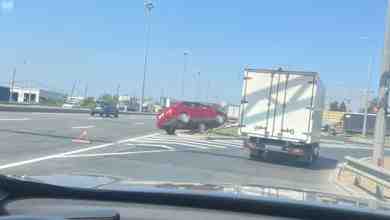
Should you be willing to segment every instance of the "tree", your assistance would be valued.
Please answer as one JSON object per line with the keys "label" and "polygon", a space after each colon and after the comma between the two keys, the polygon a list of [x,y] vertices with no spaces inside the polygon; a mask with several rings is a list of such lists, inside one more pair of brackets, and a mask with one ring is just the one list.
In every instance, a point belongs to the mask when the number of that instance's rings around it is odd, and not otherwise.
{"label": "tree", "polygon": [[88,97],[84,99],[81,103],[81,107],[90,108],[96,107],[94,106],[96,105],[95,98],[93,97]]}
{"label": "tree", "polygon": [[334,101],[330,103],[329,110],[332,111],[339,111],[339,105],[338,101]]}
{"label": "tree", "polygon": [[116,101],[112,95],[108,94],[104,94],[99,97],[99,101],[103,101],[103,102],[111,105],[116,103]]}
{"label": "tree", "polygon": [[338,111],[343,112],[347,112],[347,107],[344,101],[340,104]]}

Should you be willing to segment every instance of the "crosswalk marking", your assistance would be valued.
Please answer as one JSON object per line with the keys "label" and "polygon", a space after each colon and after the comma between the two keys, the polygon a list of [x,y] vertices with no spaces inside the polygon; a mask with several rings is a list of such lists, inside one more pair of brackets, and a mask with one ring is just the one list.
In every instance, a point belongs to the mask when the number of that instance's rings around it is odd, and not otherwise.
{"label": "crosswalk marking", "polygon": [[199,137],[187,135],[182,135],[180,134],[176,136],[167,135],[161,134],[145,137],[132,141],[132,143],[138,144],[147,143],[151,143],[171,145],[177,145],[183,147],[187,147],[200,149],[204,150],[213,149],[238,149],[242,150],[243,148],[241,140],[206,140]]}
{"label": "crosswalk marking", "polygon": [[183,143],[188,144],[192,144],[204,146],[209,147],[219,148],[222,149],[226,149],[226,147],[224,146],[217,145],[210,143],[206,143],[199,141],[191,141],[184,139],[170,139],[160,138],[152,137],[154,138],[150,138],[150,139],[158,141],[174,141],[178,143],[179,144]]}
{"label": "crosswalk marking", "polygon": [[210,148],[207,147],[199,146],[193,144],[183,143],[182,142],[166,140],[162,141],[156,141],[145,139],[147,140],[138,140],[138,142],[145,143],[158,143],[171,144],[175,144],[179,145],[184,146],[195,148],[201,149],[205,150]]}

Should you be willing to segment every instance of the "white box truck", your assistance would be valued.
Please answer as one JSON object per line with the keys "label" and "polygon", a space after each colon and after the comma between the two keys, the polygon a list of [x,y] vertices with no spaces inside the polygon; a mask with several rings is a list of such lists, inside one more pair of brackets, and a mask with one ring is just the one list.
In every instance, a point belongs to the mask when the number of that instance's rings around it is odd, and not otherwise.
{"label": "white box truck", "polygon": [[316,161],[319,157],[319,146],[321,133],[322,113],[324,105],[325,90],[317,72],[308,72],[291,71],[279,69],[277,70],[261,69],[246,69],[245,74],[240,108],[239,133],[247,137],[244,142],[245,147],[249,149],[251,158],[267,157],[271,153],[282,153],[308,165]]}

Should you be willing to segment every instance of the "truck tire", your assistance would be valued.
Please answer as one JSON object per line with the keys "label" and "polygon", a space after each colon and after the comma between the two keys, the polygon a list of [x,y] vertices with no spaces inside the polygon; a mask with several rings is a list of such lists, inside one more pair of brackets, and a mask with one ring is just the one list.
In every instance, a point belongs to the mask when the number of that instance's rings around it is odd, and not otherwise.
{"label": "truck tire", "polygon": [[306,150],[307,154],[306,156],[305,154],[305,159],[303,163],[303,165],[307,167],[313,165],[317,160],[319,156],[319,148],[318,146],[314,144],[309,147],[310,148]]}
{"label": "truck tire", "polygon": [[313,147],[314,162],[315,161],[317,161],[319,159],[320,155],[320,149],[318,144],[314,144]]}
{"label": "truck tire", "polygon": [[252,160],[266,160],[266,153],[263,151],[258,150],[254,149],[250,149],[249,158]]}
{"label": "truck tire", "polygon": [[174,135],[175,133],[176,128],[172,127],[168,127],[170,128],[166,128],[165,131],[166,131],[168,135]]}

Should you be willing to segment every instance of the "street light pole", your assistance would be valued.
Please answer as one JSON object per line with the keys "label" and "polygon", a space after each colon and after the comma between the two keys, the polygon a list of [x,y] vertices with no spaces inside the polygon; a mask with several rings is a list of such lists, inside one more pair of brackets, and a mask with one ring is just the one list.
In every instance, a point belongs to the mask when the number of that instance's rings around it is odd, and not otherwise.
{"label": "street light pole", "polygon": [[376,117],[375,132],[374,139],[374,143],[373,160],[376,165],[380,167],[384,167],[384,146],[386,131],[386,122],[388,102],[388,87],[390,76],[390,0],[388,0],[386,26],[383,55],[383,63],[379,86],[379,96],[378,111]]}
{"label": "street light pole", "polygon": [[184,101],[184,90],[185,78],[187,70],[187,60],[188,52],[184,52],[184,60],[183,73],[181,79],[181,97]]}
{"label": "street light pole", "polygon": [[198,83],[197,94],[197,98],[200,103],[201,99],[201,72],[198,72]]}
{"label": "street light pole", "polygon": [[365,100],[364,117],[363,124],[363,128],[362,135],[365,137],[367,134],[367,121],[368,115],[369,101],[371,86],[371,81],[372,75],[371,70],[373,61],[373,57],[371,55],[369,59],[368,70],[368,82],[366,94]]}
{"label": "street light pole", "polygon": [[10,87],[9,102],[11,103],[13,100],[13,92],[15,84],[16,70],[16,68],[13,69],[11,84],[10,83]]}
{"label": "street light pole", "polygon": [[142,112],[144,100],[145,91],[145,87],[148,61],[148,57],[150,40],[151,25],[151,21],[150,16],[151,18],[151,12],[154,7],[153,3],[146,0],[145,3],[145,10],[147,22],[146,39],[145,53],[144,62],[144,68],[142,85],[142,89],[140,102],[139,111]]}

